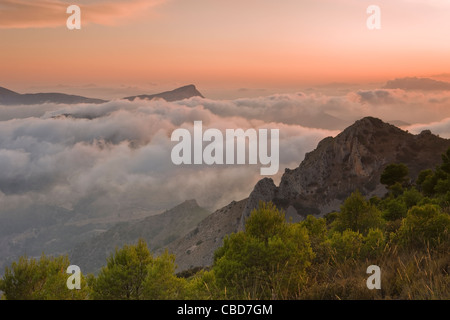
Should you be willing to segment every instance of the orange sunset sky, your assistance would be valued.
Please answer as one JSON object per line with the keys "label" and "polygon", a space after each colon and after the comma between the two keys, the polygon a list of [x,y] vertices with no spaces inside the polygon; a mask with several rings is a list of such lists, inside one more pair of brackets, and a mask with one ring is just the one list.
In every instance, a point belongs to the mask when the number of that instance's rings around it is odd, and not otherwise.
{"label": "orange sunset sky", "polygon": [[[430,77],[440,80],[450,80],[450,0],[194,0],[134,0],[90,1],[74,0],[69,2],[57,0],[32,1],[18,0],[0,0],[0,85],[20,92],[28,92],[53,89],[63,92],[71,88],[92,87],[91,95],[106,96],[107,92],[95,92],[95,88],[108,87],[121,87],[152,91],[192,83],[208,96],[225,97],[229,91],[245,88],[271,88],[275,90],[287,90],[330,83],[381,83],[390,79],[409,76]],[[66,8],[72,4],[80,5],[82,29],[70,31],[66,27]],[[381,30],[369,30],[366,26],[367,15],[366,10],[369,5],[378,5],[381,9]]]}

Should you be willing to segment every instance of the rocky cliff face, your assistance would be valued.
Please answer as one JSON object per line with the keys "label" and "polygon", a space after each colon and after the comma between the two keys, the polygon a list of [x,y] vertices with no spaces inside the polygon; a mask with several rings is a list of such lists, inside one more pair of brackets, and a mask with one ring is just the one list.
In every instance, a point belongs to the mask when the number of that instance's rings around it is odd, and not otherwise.
{"label": "rocky cliff face", "polygon": [[133,101],[138,98],[141,99],[145,99],[150,100],[160,98],[158,99],[163,99],[169,102],[181,100],[186,99],[193,97],[199,97],[204,98],[202,94],[198,91],[194,85],[188,85],[176,89],[171,91],[164,92],[152,95],[143,95],[128,97],[123,98],[128,100]]}
{"label": "rocky cliff face", "polygon": [[358,188],[362,194],[369,196],[377,195],[381,196],[386,193],[386,189],[380,183],[380,176],[386,166],[392,163],[404,163],[410,168],[410,176],[414,181],[421,170],[433,167],[439,163],[441,154],[450,146],[450,140],[439,138],[427,130],[418,135],[413,135],[394,126],[372,117],[367,117],[356,122],[334,138],[330,137],[324,139],[320,142],[315,150],[307,154],[299,167],[293,170],[286,169],[279,186],[275,186],[271,180],[266,178],[259,182],[250,196],[241,219],[241,226],[250,213],[257,205],[259,200],[272,201],[279,207],[285,209],[289,216],[299,219],[308,214],[322,215],[338,209],[343,200]]}

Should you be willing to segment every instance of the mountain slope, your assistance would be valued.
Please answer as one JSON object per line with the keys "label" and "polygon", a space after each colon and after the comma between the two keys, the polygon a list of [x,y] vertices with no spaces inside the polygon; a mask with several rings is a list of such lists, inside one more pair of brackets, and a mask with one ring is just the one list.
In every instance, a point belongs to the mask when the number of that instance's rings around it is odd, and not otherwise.
{"label": "mountain slope", "polygon": [[379,182],[381,174],[387,165],[393,163],[404,163],[409,167],[412,180],[416,179],[421,170],[433,168],[439,163],[440,155],[450,147],[450,140],[441,138],[428,131],[424,131],[420,134],[414,135],[373,117],[366,117],[356,122],[334,138],[330,137],[324,139],[320,142],[315,150],[307,154],[299,167],[293,170],[286,169],[277,188],[270,179],[264,179],[258,183],[249,198],[249,204],[243,214],[241,228],[245,219],[257,204],[255,199],[273,202],[294,216],[298,214],[302,216],[309,214],[323,215],[334,210],[338,210],[341,202],[357,189],[363,194],[369,196],[383,196],[386,192],[385,187]]}
{"label": "mountain slope", "polygon": [[11,98],[15,96],[19,96],[20,94],[5,88],[1,87],[0,88],[0,97],[11,97]]}
{"label": "mountain slope", "polygon": [[199,97],[204,98],[202,94],[198,91],[194,85],[187,85],[173,90],[151,95],[142,95],[127,97],[123,98],[132,101],[136,99],[145,99],[150,100],[159,98],[168,101],[166,102],[171,102],[180,100],[187,99],[198,96]]}
{"label": "mountain slope", "polygon": [[59,93],[46,93],[24,94],[20,94],[5,88],[0,87],[0,105],[28,105],[48,103],[65,104],[88,103],[100,104],[101,103],[107,102],[106,100],[89,98],[84,97],[75,95],[71,95]]}
{"label": "mountain slope", "polygon": [[421,90],[425,91],[434,90],[439,91],[446,90],[450,90],[450,82],[438,81],[433,79],[427,78],[407,77],[405,78],[399,78],[392,80],[388,81],[383,88],[386,89],[392,89],[415,90]]}
{"label": "mountain slope", "polygon": [[168,245],[167,248],[169,252],[175,254],[176,258],[177,270],[181,271],[200,266],[210,266],[213,262],[214,251],[223,244],[223,238],[227,235],[237,231],[242,212],[245,206],[247,199],[245,199],[237,202],[235,200],[228,205],[216,211],[199,223],[195,229],[183,237],[181,237]]}
{"label": "mountain slope", "polygon": [[299,167],[293,170],[286,169],[279,186],[276,186],[271,178],[264,178],[257,183],[248,199],[236,202],[218,210],[200,223],[194,231],[168,245],[169,252],[176,254],[179,272],[193,267],[209,267],[213,262],[214,251],[222,245],[222,240],[226,235],[243,229],[245,221],[253,209],[257,207],[260,201],[271,201],[286,212],[286,217],[294,222],[302,220],[306,214],[322,215],[339,209],[340,204],[357,188],[366,196],[376,195],[383,196],[387,190],[379,182],[381,173],[388,164],[402,162],[409,166],[411,179],[415,179],[421,170],[433,168],[440,163],[440,155],[450,147],[450,140],[441,138],[425,131],[416,136],[375,118],[369,117],[357,121],[334,138],[329,137],[322,140],[314,151],[307,154]]}
{"label": "mountain slope", "polygon": [[[0,87],[0,105],[30,105],[47,103],[64,104],[71,104],[86,103],[99,104],[108,102],[107,100],[91,98],[87,98],[82,96],[59,93],[47,93],[21,94],[2,87]],[[198,91],[194,85],[187,85],[171,91],[168,91],[151,95],[141,95],[122,98],[124,99],[132,101],[136,99],[145,99],[150,100],[160,98],[170,102],[186,99],[193,97],[199,97],[204,98],[202,94]]]}
{"label": "mountain slope", "polygon": [[116,247],[121,247],[126,244],[131,244],[136,243],[139,238],[145,239],[151,251],[153,251],[184,235],[194,228],[201,221],[211,213],[200,207],[195,200],[189,200],[163,213],[136,221],[119,223],[110,229],[77,246],[70,254],[70,261],[80,267],[84,273],[94,272],[98,272],[102,266],[106,265],[106,260]]}

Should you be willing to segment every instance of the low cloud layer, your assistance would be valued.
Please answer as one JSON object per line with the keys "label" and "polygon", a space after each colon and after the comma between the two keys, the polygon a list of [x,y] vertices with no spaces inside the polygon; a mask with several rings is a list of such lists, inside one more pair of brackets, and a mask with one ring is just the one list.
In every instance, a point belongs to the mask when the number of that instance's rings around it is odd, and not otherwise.
{"label": "low cloud layer", "polygon": [[450,7],[450,3],[446,0],[402,0],[407,4],[419,4],[427,6],[431,6],[441,8],[446,8]]}
{"label": "low cloud layer", "polygon": [[194,121],[203,121],[204,130],[213,127],[222,131],[235,128],[280,129],[280,171],[274,178],[277,184],[285,168],[296,168],[303,159],[305,153],[313,150],[321,139],[338,134],[340,130],[328,130],[320,120],[335,121],[349,126],[355,120],[368,115],[379,117],[386,121],[401,120],[411,124],[407,129],[415,133],[428,129],[445,137],[450,137],[450,93],[406,91],[397,88],[353,92],[344,96],[328,96],[316,94],[282,94],[256,98],[218,101],[208,99],[196,98],[170,103],[160,100],[151,101],[137,100],[133,102],[118,100],[98,105],[63,105],[49,104],[29,106],[0,106],[0,216],[11,215],[18,211],[32,214],[35,207],[56,207],[80,216],[88,212],[98,216],[156,213],[169,208],[185,200],[194,198],[202,205],[214,210],[234,200],[246,198],[259,178],[261,165],[185,165],[177,166],[171,163],[171,152],[176,143],[170,140],[171,133],[178,128],[192,129]]}
{"label": "low cloud layer", "polygon": [[[96,211],[98,215],[140,212],[157,213],[187,199],[196,198],[201,205],[214,209],[233,201],[246,197],[260,178],[258,166],[237,165],[233,166],[177,166],[172,164],[170,154],[175,143],[170,140],[171,132],[180,126],[192,130],[193,122],[201,119],[205,128],[216,128],[224,131],[229,128],[276,128],[280,130],[280,177],[285,167],[296,167],[303,158],[305,152],[311,151],[320,139],[338,132],[319,129],[312,129],[276,122],[267,123],[260,120],[248,120],[241,116],[218,116],[201,105],[189,106],[178,103],[169,103],[162,101],[114,101],[100,105],[48,105],[0,107],[0,202],[0,214],[14,213],[15,208],[23,210],[27,205],[31,213],[34,206],[54,206],[74,211],[88,203],[92,206],[89,211]],[[185,104],[193,104],[192,99]]]}
{"label": "low cloud layer", "polygon": [[450,90],[450,82],[440,81],[437,80],[426,78],[408,77],[406,78],[400,78],[393,80],[388,81],[384,87],[384,88],[389,89],[419,90],[429,91],[432,90]]}
{"label": "low cloud layer", "polygon": [[402,128],[414,134],[418,134],[425,130],[430,130],[431,132],[444,138],[450,139],[450,118],[447,118],[440,121],[427,124],[416,124]]}
{"label": "low cloud layer", "polygon": [[[433,122],[439,121],[450,116],[450,91],[412,91],[400,89],[378,89],[374,90],[362,90],[355,92],[349,93],[347,97],[349,101],[356,102],[358,106],[353,109],[378,117],[386,121],[397,120],[401,120],[412,124],[416,123]],[[345,114],[346,107],[344,102],[342,110]]]}

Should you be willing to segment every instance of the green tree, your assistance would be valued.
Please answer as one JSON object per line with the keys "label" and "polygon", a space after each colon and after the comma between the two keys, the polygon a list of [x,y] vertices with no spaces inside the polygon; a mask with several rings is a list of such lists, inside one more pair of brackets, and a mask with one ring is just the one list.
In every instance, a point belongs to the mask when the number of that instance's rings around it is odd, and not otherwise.
{"label": "green tree", "polygon": [[384,219],[389,221],[393,221],[404,218],[406,215],[408,210],[407,206],[403,200],[399,198],[388,198],[384,204],[383,217]]}
{"label": "green tree", "polygon": [[331,237],[328,241],[332,250],[335,260],[339,262],[342,262],[348,259],[358,259],[360,256],[364,238],[358,231],[353,231],[348,229],[342,232],[334,232]]}
{"label": "green tree", "polygon": [[366,237],[364,237],[361,253],[362,256],[368,258],[375,258],[381,255],[385,246],[386,242],[384,234],[382,230],[378,229],[370,229]]}
{"label": "green tree", "polygon": [[311,248],[307,229],[300,224],[290,224],[286,222],[284,215],[271,203],[260,203],[259,208],[254,210],[246,222],[245,231],[233,234],[224,239],[224,245],[215,252],[215,256],[213,269],[218,285],[226,290],[228,297],[237,298],[256,298],[263,299],[295,297],[299,292],[306,268],[309,267],[314,256]]}
{"label": "green tree", "polygon": [[419,204],[422,200],[425,197],[415,188],[411,188],[411,189],[404,191],[403,196],[402,194],[402,199],[404,202],[407,208],[408,209],[409,209],[414,206]]}
{"label": "green tree", "polygon": [[4,276],[0,281],[0,290],[3,291],[5,299],[10,300],[62,300],[85,299],[88,297],[88,289],[84,278],[81,274],[81,290],[69,290],[67,287],[67,280],[70,275],[66,273],[67,268],[70,264],[68,257],[66,256],[53,257],[42,254],[39,260],[33,258],[21,257],[9,267],[6,267]]}
{"label": "green tree", "polygon": [[184,289],[184,299],[189,300],[208,300],[215,299],[213,300],[226,299],[226,291],[218,286],[215,274],[213,270],[208,271],[206,270],[201,270],[190,279],[186,283]]}
{"label": "green tree", "polygon": [[103,300],[101,299],[112,300],[138,300],[143,298],[143,285],[148,273],[148,268],[154,260],[148,249],[147,245],[144,240],[140,239],[136,245],[126,245],[121,249],[116,248],[115,253],[110,256],[107,261],[107,266],[102,268],[97,278],[91,277],[89,283],[92,288],[92,295],[94,299]]}
{"label": "green tree", "polygon": [[26,257],[20,257],[18,262],[13,262],[11,267],[6,267],[4,276],[0,281],[0,288],[4,293],[5,298],[8,300],[31,300],[33,297],[33,293],[37,288],[40,281],[36,275],[37,273],[37,262],[34,258],[30,259]]}
{"label": "green tree", "polygon": [[245,228],[246,234],[266,243],[275,236],[284,234],[288,230],[288,225],[286,222],[284,213],[278,210],[273,203],[260,203],[259,209],[252,212],[251,215],[246,222]]}
{"label": "green tree", "polygon": [[401,185],[408,181],[408,177],[409,173],[408,167],[404,164],[402,163],[398,163],[400,164],[391,164],[386,167],[382,173],[380,178],[380,182],[388,187],[388,188],[398,183]]}
{"label": "green tree", "polygon": [[442,161],[441,170],[448,174],[450,174],[450,147],[445,153],[441,155]]}
{"label": "green tree", "polygon": [[429,169],[420,172],[416,182],[418,186],[423,193],[428,196],[433,195],[435,192],[435,187],[437,182],[437,178],[434,174],[433,170]]}
{"label": "green tree", "polygon": [[441,155],[442,160],[442,164],[435,169],[435,171],[429,169],[421,172],[420,173],[417,180],[417,184],[424,194],[428,196],[432,196],[436,194],[445,195],[450,189],[450,147],[445,153]]}
{"label": "green tree", "polygon": [[438,179],[435,188],[436,192],[441,195],[444,195],[450,191],[450,175],[446,173],[441,175],[443,176],[442,177]]}
{"label": "green tree", "polygon": [[340,212],[333,223],[333,230],[335,231],[342,232],[348,229],[357,232],[359,232],[364,235],[368,232],[370,228],[380,228],[383,224],[382,213],[373,205],[364,198],[359,191],[356,191],[347,198],[342,206]]}
{"label": "green tree", "polygon": [[167,251],[160,256],[152,260],[148,267],[147,274],[143,284],[143,296],[145,299],[156,300],[167,300],[180,299],[184,298],[184,292],[186,284],[186,280],[182,278],[178,278],[175,274],[175,255],[170,255]]}
{"label": "green tree", "polygon": [[433,246],[448,239],[448,234],[450,226],[450,217],[448,213],[442,212],[439,206],[431,204],[427,204],[422,206],[416,206],[410,209],[399,230],[398,231],[398,238],[401,244],[408,246],[422,247],[428,244]]}
{"label": "green tree", "polygon": [[315,254],[314,262],[322,262],[326,261],[329,256],[329,247],[327,241],[326,243],[328,232],[325,218],[317,218],[311,215],[308,215],[305,220],[301,222],[301,225],[305,227],[308,231],[308,233],[311,244],[312,249]]}

